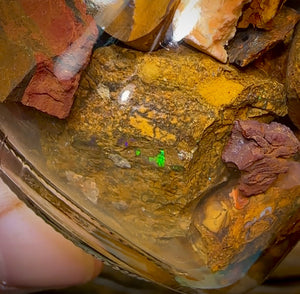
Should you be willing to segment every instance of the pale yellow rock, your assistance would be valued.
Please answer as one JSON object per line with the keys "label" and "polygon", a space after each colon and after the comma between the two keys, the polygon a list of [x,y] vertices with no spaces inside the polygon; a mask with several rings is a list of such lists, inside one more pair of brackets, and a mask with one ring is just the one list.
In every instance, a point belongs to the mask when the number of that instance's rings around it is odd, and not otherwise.
{"label": "pale yellow rock", "polygon": [[236,27],[238,20],[241,15],[243,6],[250,0],[230,0],[226,1],[212,0],[181,0],[181,1],[175,13],[172,26],[173,28],[173,40],[177,42],[183,39],[187,43],[225,63],[227,60],[227,53],[224,47],[234,35],[236,31]]}

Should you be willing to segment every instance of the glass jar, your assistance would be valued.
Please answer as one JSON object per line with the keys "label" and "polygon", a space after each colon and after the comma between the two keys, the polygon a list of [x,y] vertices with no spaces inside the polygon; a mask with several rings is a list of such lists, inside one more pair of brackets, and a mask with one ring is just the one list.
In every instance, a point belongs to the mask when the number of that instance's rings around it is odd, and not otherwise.
{"label": "glass jar", "polygon": [[270,272],[299,240],[300,181],[297,177],[299,170],[299,149],[288,161],[288,169],[279,174],[267,188],[241,200],[236,194],[243,173],[227,167],[222,160],[222,153],[229,139],[234,121],[253,120],[267,123],[287,113],[283,85],[252,68],[246,71],[217,61],[184,45],[147,53],[128,48],[105,36],[94,50],[90,63],[82,74],[74,105],[69,116],[62,120],[15,102],[0,103],[0,176],[22,200],[48,223],[77,245],[115,268],[160,284],[183,293],[242,293],[262,282]]}

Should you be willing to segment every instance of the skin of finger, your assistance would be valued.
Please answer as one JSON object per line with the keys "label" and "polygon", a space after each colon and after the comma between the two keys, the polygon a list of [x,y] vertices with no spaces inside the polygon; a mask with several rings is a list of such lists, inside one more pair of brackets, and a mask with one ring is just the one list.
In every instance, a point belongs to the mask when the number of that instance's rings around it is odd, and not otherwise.
{"label": "skin of finger", "polygon": [[76,246],[71,242],[63,237],[36,215],[28,208],[10,191],[0,182],[0,280],[9,286],[20,288],[36,287],[37,288],[54,288],[75,285],[84,283],[98,275],[101,269],[101,263]]}

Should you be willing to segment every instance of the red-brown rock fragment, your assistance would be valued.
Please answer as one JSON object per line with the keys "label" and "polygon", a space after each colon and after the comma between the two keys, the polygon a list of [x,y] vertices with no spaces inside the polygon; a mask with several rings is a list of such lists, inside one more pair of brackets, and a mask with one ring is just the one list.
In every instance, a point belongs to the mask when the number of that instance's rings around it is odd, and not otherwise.
{"label": "red-brown rock fragment", "polygon": [[24,105],[34,107],[51,115],[55,115],[59,118],[64,118],[68,116],[74,99],[73,97],[78,87],[80,78],[80,74],[82,70],[86,65],[90,56],[92,47],[97,37],[97,29],[93,24],[76,40],[73,43],[66,51],[56,58],[52,59],[44,59],[43,56],[39,57],[37,68],[33,77],[25,91],[21,101]]}
{"label": "red-brown rock fragment", "polygon": [[[78,86],[81,71],[87,63],[89,59],[93,45],[96,40],[98,32],[96,25],[92,17],[86,13],[86,8],[84,2],[78,0],[72,1],[58,0],[54,2],[50,0],[13,0],[0,3],[0,24],[5,34],[8,41],[32,53],[35,58],[35,70],[33,70],[33,76],[25,92],[26,83],[21,87],[17,87],[18,91],[11,92],[9,99],[20,100],[25,105],[34,107],[47,113],[58,117],[63,118],[67,116],[70,110],[72,103],[74,94]],[[28,75],[33,66],[23,73],[24,77]],[[0,100],[5,100],[7,96],[3,96]],[[12,94],[19,95],[18,97],[12,97]],[[12,87],[8,90],[13,91]]]}
{"label": "red-brown rock fragment", "polygon": [[238,186],[239,191],[245,196],[250,196],[265,192],[272,183],[277,179],[278,175],[288,171],[288,159],[300,151],[300,143],[289,128],[281,124],[274,122],[266,124],[248,120],[250,121],[236,121],[233,128],[231,138],[224,150],[222,156],[224,162],[235,165],[241,171],[241,175]]}
{"label": "red-brown rock fragment", "polygon": [[247,65],[251,62],[258,58],[270,49],[280,42],[283,41],[292,33],[295,26],[300,18],[300,14],[294,10],[290,8],[283,7],[273,20],[269,30],[263,30],[251,28],[237,32],[235,38],[231,41],[227,50],[229,58],[229,63],[234,63],[238,65],[243,67]]}
{"label": "red-brown rock fragment", "polygon": [[77,88],[80,77],[79,73],[67,79],[59,79],[54,72],[54,64],[52,60],[45,60],[38,63],[35,73],[25,91],[21,101],[24,105],[33,107],[37,109],[60,118],[64,118],[68,115],[73,102],[73,97]]}

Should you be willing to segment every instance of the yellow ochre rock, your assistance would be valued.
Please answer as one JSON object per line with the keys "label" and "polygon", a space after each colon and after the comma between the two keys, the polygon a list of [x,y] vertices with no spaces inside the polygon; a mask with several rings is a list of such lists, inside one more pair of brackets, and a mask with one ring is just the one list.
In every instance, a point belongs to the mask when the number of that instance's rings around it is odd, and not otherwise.
{"label": "yellow ochre rock", "polygon": [[240,28],[247,28],[250,24],[256,27],[261,28],[267,28],[268,26],[268,22],[271,21],[280,9],[286,0],[275,0],[271,1],[267,0],[252,0],[248,7],[247,7],[243,13],[242,17],[238,24],[239,29]]}
{"label": "yellow ochre rock", "polygon": [[[72,171],[85,177],[92,178],[96,185],[101,188],[101,209],[113,210],[112,217],[125,217],[128,224],[137,227],[137,241],[147,237],[168,237],[185,234],[190,219],[183,217],[181,226],[176,225],[184,212],[203,191],[223,181],[228,176],[220,156],[228,137],[234,120],[251,118],[266,122],[273,120],[274,116],[284,116],[287,112],[284,85],[254,69],[240,70],[232,66],[224,65],[205,55],[183,46],[176,51],[159,50],[148,54],[112,45],[95,50],[90,64],[83,76],[76,97],[74,107],[68,120],[42,125],[42,141],[43,151],[48,159],[48,168],[53,169],[64,178],[66,171]],[[118,210],[112,203],[127,203],[126,209]]]}

